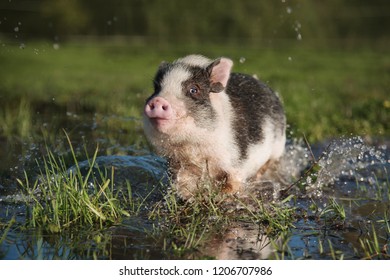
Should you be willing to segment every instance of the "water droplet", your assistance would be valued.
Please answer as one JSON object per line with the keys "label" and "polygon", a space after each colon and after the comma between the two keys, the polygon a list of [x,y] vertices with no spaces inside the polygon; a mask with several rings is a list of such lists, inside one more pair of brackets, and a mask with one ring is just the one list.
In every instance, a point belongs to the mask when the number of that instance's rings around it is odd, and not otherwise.
{"label": "water droplet", "polygon": [[239,61],[240,63],[244,63],[246,59],[244,58],[246,57],[240,57]]}
{"label": "water droplet", "polygon": [[286,10],[287,13],[290,14],[292,13],[292,8],[291,7],[287,7]]}
{"label": "water droplet", "polygon": [[14,28],[14,30],[15,32],[19,32],[19,27],[18,26]]}

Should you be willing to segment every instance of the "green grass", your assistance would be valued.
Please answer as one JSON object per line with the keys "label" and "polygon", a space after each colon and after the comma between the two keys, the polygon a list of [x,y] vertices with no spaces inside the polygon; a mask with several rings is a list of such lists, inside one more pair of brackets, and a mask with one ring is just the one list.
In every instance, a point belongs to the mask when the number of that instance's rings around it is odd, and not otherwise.
{"label": "green grass", "polygon": [[27,208],[26,226],[41,229],[48,232],[60,232],[70,228],[74,229],[86,227],[97,228],[101,229],[107,226],[120,222],[123,216],[130,216],[128,209],[136,210],[140,208],[132,205],[131,186],[127,185],[126,193],[122,190],[115,190],[113,182],[113,169],[111,174],[106,174],[106,170],[100,170],[95,164],[98,148],[89,162],[89,167],[84,175],[77,161],[70,139],[67,137],[74,165],[73,169],[68,169],[62,156],[55,156],[52,152],[48,151],[46,157],[44,157],[39,178],[31,184],[27,174],[24,181],[18,179],[19,184],[25,192],[25,201]]}
{"label": "green grass", "polygon": [[[104,233],[106,229],[113,225],[120,225],[123,218],[131,216],[147,218],[141,208],[146,204],[147,197],[136,199],[133,195],[130,183],[114,188],[113,174],[107,174],[105,170],[100,170],[96,164],[97,148],[92,158],[88,159],[89,167],[85,170],[81,168],[68,135],[66,135],[71,155],[73,168],[69,169],[64,156],[54,155],[51,151],[47,151],[42,164],[39,164],[40,172],[38,179],[31,184],[27,174],[24,180],[17,180],[25,193],[26,218],[25,223],[18,226],[22,230],[36,229],[40,232],[67,234],[74,232],[83,236],[88,232],[97,238]],[[155,201],[147,217],[154,225],[153,230],[144,232],[155,240],[157,246],[161,246],[167,257],[185,257],[204,258],[208,255],[199,255],[198,249],[204,247],[217,235],[223,234],[232,224],[243,224],[247,223],[257,225],[261,233],[273,239],[277,238],[282,234],[289,232],[295,218],[293,208],[287,205],[266,203],[255,197],[248,198],[244,200],[220,193],[214,187],[212,182],[205,182],[202,190],[191,203],[179,200],[173,191],[168,192],[162,201]],[[87,255],[91,253],[93,258],[98,258],[97,253],[86,246]],[[109,242],[106,235],[104,240],[93,240],[98,246],[101,242]],[[31,252],[34,257],[43,256],[42,252]],[[37,245],[38,251],[43,245],[42,237]],[[0,239],[4,239],[7,234],[6,230]],[[103,256],[108,256],[109,252],[102,252]]]}
{"label": "green grass", "polygon": [[156,238],[158,244],[162,244],[164,250],[169,257],[173,255],[177,257],[190,256],[197,258],[213,257],[206,255],[199,255],[198,249],[207,247],[208,242],[213,242],[214,237],[223,235],[232,225],[241,226],[245,224],[256,225],[259,229],[259,234],[267,235],[271,240],[275,240],[282,235],[288,233],[296,217],[294,216],[295,209],[285,204],[276,204],[264,202],[255,197],[247,198],[244,200],[238,197],[222,194],[217,191],[212,182],[205,184],[200,192],[191,203],[178,200],[177,197],[173,191],[168,193],[163,200],[157,203],[149,215],[149,219],[156,221],[158,225],[150,234]]}
{"label": "green grass", "polygon": [[15,217],[14,217],[5,223],[3,224],[0,220],[0,230],[1,228],[0,235],[0,246],[3,243],[6,238],[8,233],[12,227],[15,222],[16,222]]}
{"label": "green grass", "polygon": [[[376,137],[388,137],[390,102],[387,91],[390,85],[390,52],[381,50],[374,50],[362,47],[350,50],[299,48],[282,47],[275,49],[261,47],[257,48],[233,45],[201,45],[156,47],[122,42],[71,42],[61,45],[57,50],[48,42],[27,42],[24,49],[7,42],[0,50],[0,58],[2,65],[0,76],[0,96],[6,101],[4,110],[0,115],[2,133],[7,134],[12,121],[7,106],[10,100],[21,100],[19,106],[22,110],[26,101],[33,103],[45,102],[57,104],[78,104],[85,105],[98,112],[126,116],[140,117],[144,100],[152,91],[152,79],[157,67],[162,60],[169,61],[189,53],[201,53],[210,57],[227,56],[235,61],[234,71],[243,72],[256,75],[281,94],[284,101],[288,122],[294,131],[305,133],[311,143],[335,136],[352,134]],[[27,120],[31,118],[27,112],[24,117],[19,113],[17,125],[23,127],[13,132],[24,134]]]}
{"label": "green grass", "polygon": [[[370,222],[362,223],[360,228],[361,234],[354,245],[355,255],[350,255],[342,251],[332,238],[332,234],[340,234],[347,228],[351,213],[346,209],[350,203],[366,205],[365,199],[381,202],[384,197],[385,201],[390,188],[389,183],[376,181],[376,194],[361,189],[362,197],[345,199],[341,197],[322,200],[318,202],[313,201],[311,207],[301,209],[295,201],[300,198],[293,194],[278,203],[268,203],[255,196],[243,198],[219,193],[214,186],[212,181],[206,181],[201,187],[202,189],[192,203],[179,200],[174,191],[169,191],[161,201],[154,202],[154,206],[148,205],[148,214],[141,210],[146,202],[147,198],[134,199],[130,183],[114,188],[113,174],[107,174],[107,170],[102,170],[95,164],[98,148],[89,160],[89,166],[86,170],[81,168],[68,135],[66,135],[71,161],[65,161],[64,157],[47,151],[40,168],[39,178],[31,184],[28,178],[19,181],[26,194],[25,203],[28,209],[24,228],[53,233],[66,233],[73,232],[77,235],[85,235],[86,229],[93,238],[93,243],[100,246],[97,251],[87,246],[83,248],[85,254],[92,258],[109,257],[111,253],[104,248],[111,242],[107,229],[112,225],[119,225],[126,215],[150,220],[154,226],[153,230],[145,230],[145,234],[155,239],[155,246],[162,248],[167,258],[209,258],[214,256],[198,249],[207,248],[208,243],[221,236],[233,226],[249,224],[258,227],[258,234],[267,236],[275,250],[274,259],[298,258],[289,246],[289,241],[297,222],[308,218],[316,221],[313,231],[316,236],[322,236],[318,240],[318,252],[323,258],[340,259],[346,258],[379,259],[389,259],[389,253],[386,238],[390,233],[388,208],[384,209],[384,214],[376,212],[375,207],[367,217]],[[4,240],[14,222],[10,222],[0,239]],[[309,172],[305,176],[315,177],[316,169],[308,167]],[[31,252],[35,256],[43,256],[42,252]],[[45,240],[41,240],[39,244],[43,249]],[[69,243],[70,248],[79,243]],[[69,164],[74,165],[72,169],[66,168]],[[364,191],[368,197],[364,198]],[[307,229],[303,229],[304,236]]]}
{"label": "green grass", "polygon": [[[116,42],[71,42],[61,45],[57,51],[48,42],[28,42],[23,50],[7,42],[0,49],[0,97],[3,104],[0,110],[0,138],[25,141],[33,135],[42,134],[53,143],[55,126],[44,129],[35,108],[40,104],[57,106],[71,112],[76,104],[95,113],[95,121],[111,132],[101,135],[115,147],[119,138],[124,137],[126,145],[135,144],[140,148],[146,147],[145,141],[139,138],[142,133],[139,123],[122,122],[123,118],[140,118],[144,100],[151,92],[153,75],[161,60],[171,60],[189,53],[201,53],[211,57],[228,56],[235,61],[234,71],[255,74],[282,95],[291,130],[299,135],[304,134],[311,143],[343,135],[355,134],[370,137],[389,137],[389,118],[390,102],[388,94],[390,79],[390,56],[388,51],[377,51],[362,47],[354,50],[292,49],[285,47],[274,49],[228,45],[176,46],[157,47]],[[62,142],[67,142],[70,156],[66,159],[49,148],[43,154],[43,161],[39,163],[40,173],[37,181],[27,176],[19,181],[26,194],[27,216],[25,228],[36,228],[49,232],[65,232],[69,230],[90,228],[98,231],[120,222],[123,217],[130,215],[140,216],[145,199],[133,200],[131,185],[127,184],[118,192],[113,180],[113,171],[96,169],[95,162],[99,149],[94,150],[91,158],[86,150],[84,157],[89,158],[90,167],[83,172],[80,168],[76,151],[69,140],[72,135]],[[259,226],[260,233],[268,235],[277,250],[275,258],[294,257],[288,245],[290,231],[297,220],[296,209],[293,203],[266,204],[254,197],[244,200],[217,194],[206,183],[204,192],[192,203],[186,203],[178,200],[174,193],[168,193],[164,199],[156,204],[148,217],[155,223],[155,229],[149,233],[169,256],[184,257],[196,252],[201,247],[236,223],[249,223]],[[360,239],[356,256],[360,258],[388,258],[388,250],[383,248],[383,234],[389,235],[388,212],[384,213],[383,219],[375,222],[375,227],[363,229],[367,234]],[[323,210],[313,203],[314,217],[319,223],[324,223],[327,229],[335,226],[342,229],[350,214],[339,200],[331,199]],[[320,253],[335,259],[351,257],[340,253],[331,240],[324,238],[319,244]],[[302,191],[306,186],[307,179],[315,181],[320,170],[316,161],[292,187],[296,186]],[[389,198],[389,183],[381,185],[377,182],[375,199]],[[104,116],[118,116],[103,122]],[[7,233],[7,229],[0,237],[3,242]],[[275,242],[279,236],[282,240],[282,245]],[[69,165],[74,165],[72,171],[68,170]],[[297,197],[290,195],[293,201]]]}

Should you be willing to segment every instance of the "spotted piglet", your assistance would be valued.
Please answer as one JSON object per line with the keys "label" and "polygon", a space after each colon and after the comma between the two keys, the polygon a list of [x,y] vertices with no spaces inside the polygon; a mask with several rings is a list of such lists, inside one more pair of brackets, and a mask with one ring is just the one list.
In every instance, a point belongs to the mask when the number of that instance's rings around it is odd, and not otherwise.
{"label": "spotted piglet", "polygon": [[239,193],[248,181],[259,178],[269,164],[278,160],[284,152],[285,142],[285,116],[281,102],[275,93],[265,84],[249,75],[231,72],[233,61],[224,57],[212,60],[200,55],[190,55],[170,63],[161,63],[154,79],[154,92],[147,100],[144,109],[144,130],[147,138],[158,154],[167,158],[174,188],[179,196],[186,200],[192,200],[197,193],[205,178],[211,179],[215,188],[227,193]]}

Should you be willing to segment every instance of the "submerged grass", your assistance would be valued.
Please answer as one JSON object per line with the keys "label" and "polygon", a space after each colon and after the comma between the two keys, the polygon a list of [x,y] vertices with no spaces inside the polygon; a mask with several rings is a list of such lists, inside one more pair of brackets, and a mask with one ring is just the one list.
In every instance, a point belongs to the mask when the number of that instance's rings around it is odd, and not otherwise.
{"label": "submerged grass", "polygon": [[17,180],[26,193],[25,198],[27,209],[26,227],[41,228],[49,232],[60,232],[70,228],[81,228],[87,226],[101,228],[105,226],[119,222],[123,216],[129,216],[130,214],[127,210],[129,201],[121,198],[121,191],[115,191],[113,181],[109,177],[113,178],[113,169],[110,177],[103,171],[96,167],[97,148],[92,158],[88,159],[89,165],[86,174],[83,174],[76,158],[75,152],[68,136],[66,135],[74,162],[74,168],[68,169],[65,163],[64,158],[55,156],[52,152],[48,151],[47,155],[43,160],[39,178],[31,185],[26,173],[25,181]]}
{"label": "submerged grass", "polygon": [[15,222],[16,222],[15,217],[14,217],[5,224],[1,224],[0,222],[1,235],[0,236],[0,246],[3,243],[6,238],[8,233],[11,229]]}
{"label": "submerged grass", "polygon": [[[371,230],[368,232],[366,237],[363,237],[359,238],[359,242],[364,253],[363,259],[390,259],[390,253],[389,242],[385,243],[379,242],[378,231],[375,227],[373,223],[371,226]],[[390,232],[387,228],[387,233],[385,233],[389,236]]]}

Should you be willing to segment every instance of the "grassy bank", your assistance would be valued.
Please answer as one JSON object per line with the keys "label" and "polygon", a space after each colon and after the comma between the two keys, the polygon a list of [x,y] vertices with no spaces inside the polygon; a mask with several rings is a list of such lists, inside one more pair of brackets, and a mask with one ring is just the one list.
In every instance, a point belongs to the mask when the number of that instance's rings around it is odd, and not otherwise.
{"label": "grassy bank", "polygon": [[[152,90],[152,79],[157,66],[163,60],[171,60],[189,53],[201,53],[210,57],[229,56],[235,61],[234,71],[244,72],[255,75],[279,92],[283,98],[289,123],[294,131],[306,134],[309,140],[313,142],[336,136],[353,134],[377,137],[389,137],[389,121],[390,101],[387,90],[390,86],[390,52],[361,48],[354,50],[328,50],[280,48],[276,49],[239,46],[170,46],[160,47],[120,42],[78,42],[56,45],[46,42],[31,42],[21,46],[4,42],[0,52],[0,58],[2,65],[0,72],[0,100],[5,105],[1,110],[0,117],[4,133],[5,122],[13,122],[13,115],[33,117],[35,112],[14,112],[18,102],[54,104],[68,106],[75,104],[87,106],[91,111],[125,116],[140,117],[143,103]],[[24,127],[28,126],[25,120],[20,120]],[[23,105],[22,111],[29,109]]]}

